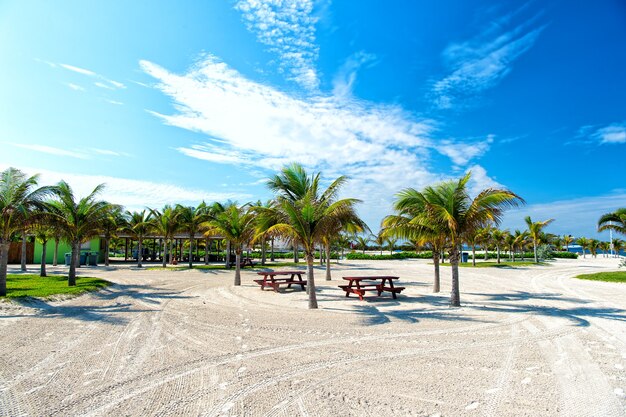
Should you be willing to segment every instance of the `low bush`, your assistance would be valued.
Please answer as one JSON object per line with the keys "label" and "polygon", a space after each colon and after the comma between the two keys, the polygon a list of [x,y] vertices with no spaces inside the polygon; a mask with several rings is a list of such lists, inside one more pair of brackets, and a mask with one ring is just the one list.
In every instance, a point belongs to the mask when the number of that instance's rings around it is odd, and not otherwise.
{"label": "low bush", "polygon": [[398,252],[391,254],[365,254],[357,252],[347,254],[346,257],[349,260],[384,260],[407,259],[428,259],[432,258],[432,251],[426,251],[418,253],[414,252]]}

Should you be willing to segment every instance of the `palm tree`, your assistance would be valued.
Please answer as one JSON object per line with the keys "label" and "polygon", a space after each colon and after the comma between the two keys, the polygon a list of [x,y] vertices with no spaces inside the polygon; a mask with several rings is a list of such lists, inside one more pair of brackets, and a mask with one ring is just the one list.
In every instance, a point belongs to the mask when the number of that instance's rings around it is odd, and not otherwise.
{"label": "palm tree", "polygon": [[[172,262],[172,241],[175,233],[178,228],[178,226],[175,209],[170,205],[165,205],[162,210],[150,209],[151,221],[151,228],[154,232],[156,234],[163,236],[163,246],[162,267],[166,268],[168,260],[168,253],[170,258],[169,261]],[[168,248],[168,241],[169,243],[169,251]]]}
{"label": "palm tree", "polygon": [[64,239],[71,245],[71,259],[68,277],[68,286],[76,286],[76,266],[79,261],[81,243],[99,235],[103,221],[111,209],[111,205],[107,202],[96,199],[103,189],[105,184],[98,185],[88,196],[76,201],[72,188],[64,181],[60,181],[56,187],[57,199],[52,201],[48,204],[51,217],[62,232]]}
{"label": "palm tree", "polygon": [[326,259],[326,280],[331,281],[331,268],[330,264],[331,248],[331,244],[342,232],[361,233],[366,231],[371,232],[369,228],[358,216],[354,210],[347,210],[333,220],[334,222],[330,220],[326,223],[326,229],[322,234],[321,241],[324,247]]}
{"label": "palm tree", "polygon": [[389,237],[388,236],[385,240],[387,244],[388,248],[390,252],[390,255],[392,255],[396,244],[397,244],[398,240],[397,238]]}
{"label": "palm tree", "polygon": [[492,240],[496,248],[497,256],[497,263],[501,263],[501,259],[500,254],[501,246],[505,244],[505,240],[508,235],[508,231],[504,231],[499,229],[494,229],[491,234]]}
{"label": "palm tree", "polygon": [[488,259],[488,253],[489,245],[492,239],[491,234],[492,229],[489,224],[488,226],[477,230],[476,235],[476,240],[481,246],[484,251],[484,260],[487,261]]}
{"label": "palm tree", "polygon": [[355,216],[354,206],[360,201],[356,199],[346,199],[338,200],[337,196],[341,187],[348,179],[342,176],[333,181],[327,189],[322,191],[320,187],[320,173],[309,176],[301,165],[293,164],[283,168],[281,173],[268,182],[268,186],[278,194],[276,207],[272,209],[262,209],[266,211],[273,211],[272,215],[279,221],[268,230],[271,232],[276,231],[282,235],[298,241],[304,248],[307,265],[309,304],[309,308],[313,309],[317,308],[317,303],[313,268],[315,243],[321,241],[337,223],[344,223]]}
{"label": "palm tree", "polygon": [[423,221],[423,217],[427,217],[431,214],[428,209],[426,198],[429,196],[412,188],[407,188],[396,194],[396,199],[394,203],[394,209],[398,214],[390,215],[386,216],[381,223],[386,236],[392,236],[411,241],[417,249],[421,246],[428,245],[431,247],[434,266],[434,271],[433,292],[437,294],[440,290],[440,256],[446,244],[446,234],[444,228],[434,221],[430,222]]}
{"label": "palm tree", "polygon": [[118,232],[124,224],[125,220],[120,206],[111,206],[110,211],[104,218],[101,226],[102,228],[102,233],[104,237],[104,252],[105,266],[110,266],[110,245],[111,239],[116,237]]}
{"label": "palm tree", "polygon": [[[524,252],[527,241],[528,236],[528,232],[525,231],[515,230],[514,235],[514,248],[515,248],[519,249],[521,253],[521,258],[523,262],[524,260]],[[513,261],[515,261],[515,253],[513,256]]]}
{"label": "palm tree", "polygon": [[365,235],[358,235],[356,236],[355,237],[357,242],[357,246],[358,246],[362,249],[362,253],[364,254],[366,249],[367,249],[369,242],[370,244],[371,239],[369,236]]}
{"label": "palm tree", "polygon": [[550,219],[542,221],[533,222],[530,216],[525,217],[525,221],[528,227],[529,235],[533,242],[534,260],[535,263],[538,263],[537,247],[540,240],[541,230],[554,221],[554,219]]}
{"label": "palm tree", "polygon": [[475,268],[476,264],[476,246],[478,242],[480,237],[478,231],[474,233],[468,233],[465,240],[467,244],[471,247],[472,253],[472,263]]}
{"label": "palm tree", "polygon": [[590,241],[590,240],[584,237],[579,237],[576,241],[577,244],[581,247],[583,255],[583,258],[586,258],[586,254],[585,250],[588,248]]}
{"label": "palm tree", "polygon": [[601,242],[595,239],[590,239],[588,245],[588,247],[592,256],[595,258],[597,257],[597,250]]}
{"label": "palm tree", "polygon": [[613,243],[613,249],[615,252],[615,257],[619,258],[620,255],[620,251],[624,248],[624,241],[620,239],[614,239],[612,243]]}
{"label": "palm tree", "polygon": [[377,235],[375,237],[374,241],[376,244],[380,249],[380,255],[384,254],[383,253],[383,247],[385,243],[386,239],[383,233],[383,232],[382,228]]}
{"label": "palm tree", "polygon": [[611,246],[610,242],[604,241],[603,241],[599,243],[599,247],[603,252],[603,257],[608,257],[609,250],[611,249]]}
{"label": "palm tree", "polygon": [[137,268],[143,268],[143,240],[150,232],[152,227],[151,218],[151,213],[144,209],[145,210],[132,212],[128,211],[126,213],[126,220],[125,229],[132,237],[138,241],[137,256]]}
{"label": "palm tree", "polygon": [[34,234],[36,240],[40,242],[42,246],[42,250],[40,266],[40,277],[46,277],[47,275],[46,269],[47,247],[48,241],[53,237],[54,233],[53,228],[48,225],[44,221],[40,221],[33,225],[31,230]]}
{"label": "palm tree", "polygon": [[491,224],[497,226],[501,219],[504,209],[523,203],[523,199],[509,190],[490,188],[483,190],[473,200],[469,195],[467,185],[472,173],[468,173],[457,181],[448,181],[423,189],[426,211],[415,219],[419,226],[427,226],[434,224],[442,231],[449,241],[449,258],[452,269],[452,288],[450,302],[451,306],[460,306],[459,271],[460,247],[466,236]]}
{"label": "palm tree", "polygon": [[223,236],[234,245],[236,258],[235,265],[235,273],[234,286],[241,286],[241,272],[240,274],[242,246],[251,242],[254,238],[257,226],[254,210],[251,209],[248,204],[238,206],[232,203],[223,210],[212,215],[209,220],[202,223],[201,227],[205,229],[205,236],[214,236],[219,235]]}
{"label": "palm tree", "polygon": [[270,236],[266,231],[275,223],[275,219],[263,215],[263,212],[258,212],[257,208],[260,207],[270,208],[274,206],[275,202],[273,200],[269,200],[263,203],[259,200],[254,208],[254,210],[258,213],[256,218],[257,222],[257,232],[260,236],[261,250],[261,265],[266,265],[266,257],[267,239],[270,238],[272,247],[271,250],[271,260],[274,260],[273,252],[274,236]]}
{"label": "palm tree", "polygon": [[562,243],[565,245],[567,253],[568,251],[569,253],[569,246],[572,242],[573,244],[574,239],[572,235],[564,235],[562,239]]}
{"label": "palm tree", "polygon": [[514,261],[515,241],[516,237],[514,235],[507,231],[507,232],[504,238],[504,243],[506,247],[509,252],[509,257],[511,261]]}
{"label": "palm tree", "polygon": [[5,296],[9,246],[13,237],[22,230],[23,219],[32,211],[43,207],[45,199],[54,192],[54,187],[45,187],[37,188],[39,175],[28,176],[16,168],[8,168],[0,173],[0,296]]}
{"label": "palm tree", "polygon": [[203,203],[196,207],[177,205],[176,208],[176,218],[180,228],[188,234],[189,240],[189,268],[193,268],[193,245],[195,234],[199,232],[201,224],[207,221],[207,205]]}
{"label": "palm tree", "polygon": [[614,212],[605,214],[601,216],[598,222],[598,231],[611,230],[621,234],[626,235],[626,208],[619,208]]}

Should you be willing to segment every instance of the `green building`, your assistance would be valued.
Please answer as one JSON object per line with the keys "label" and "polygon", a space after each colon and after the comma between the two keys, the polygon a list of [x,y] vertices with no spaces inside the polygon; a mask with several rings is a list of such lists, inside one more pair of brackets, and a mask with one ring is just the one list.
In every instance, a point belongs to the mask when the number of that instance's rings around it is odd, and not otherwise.
{"label": "green building", "polygon": [[[98,253],[98,262],[104,262],[104,240],[99,238],[95,238],[81,245],[81,253],[85,252]],[[61,241],[59,244],[58,251],[57,263],[61,265],[65,264],[65,254],[71,252],[71,246],[66,242]],[[54,240],[50,240],[46,246],[46,263],[53,264],[54,250],[55,243]],[[33,263],[39,264],[41,261],[43,246],[40,241],[36,241],[34,247],[34,252]]]}

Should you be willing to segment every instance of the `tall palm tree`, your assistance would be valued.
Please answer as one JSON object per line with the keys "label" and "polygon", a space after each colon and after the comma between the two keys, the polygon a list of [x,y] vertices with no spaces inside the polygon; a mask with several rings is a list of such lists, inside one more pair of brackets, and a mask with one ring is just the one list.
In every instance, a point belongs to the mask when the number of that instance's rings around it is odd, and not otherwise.
{"label": "tall palm tree", "polygon": [[[519,249],[521,253],[521,258],[523,262],[524,260],[524,253],[527,242],[528,236],[528,232],[526,231],[515,230],[514,235],[514,248],[515,248]],[[515,255],[514,253],[513,260],[514,262],[515,260]]]}
{"label": "tall palm tree", "polygon": [[385,240],[385,242],[386,242],[391,256],[392,254],[396,244],[397,244],[398,240],[397,238],[389,237],[388,236]]}
{"label": "tall palm tree", "polygon": [[525,219],[528,229],[529,236],[532,240],[533,244],[534,260],[535,263],[538,263],[538,259],[537,248],[540,241],[540,236],[543,229],[547,226],[554,221],[554,219],[550,219],[542,221],[533,222],[530,216],[526,216]]}
{"label": "tall palm tree", "polygon": [[384,254],[383,253],[384,245],[386,241],[386,238],[383,233],[383,232],[382,228],[376,236],[375,234],[375,238],[374,241],[376,244],[380,249],[380,255]]}
{"label": "tall palm tree", "polygon": [[104,218],[101,227],[102,233],[104,237],[104,252],[105,266],[110,266],[110,245],[111,239],[117,237],[117,234],[124,225],[125,220],[120,206],[112,205],[108,214]]}
{"label": "tall palm tree", "polygon": [[358,233],[362,233],[366,231],[371,232],[369,228],[358,216],[354,210],[349,210],[341,213],[341,216],[336,217],[333,221],[326,222],[326,228],[321,238],[325,253],[326,259],[326,280],[329,281],[332,279],[331,274],[330,258],[331,254],[331,243],[343,232]]}
{"label": "tall palm tree", "polygon": [[496,248],[497,258],[497,263],[501,263],[501,255],[500,257],[501,246],[505,244],[505,240],[508,234],[508,231],[504,231],[496,228],[492,231],[491,238],[492,236],[492,241]]}
{"label": "tall palm tree", "polygon": [[484,252],[484,260],[487,261],[489,254],[489,246],[492,241],[492,227],[489,225],[485,227],[477,230],[476,235],[476,240],[481,246]]}
{"label": "tall palm tree", "polygon": [[204,202],[197,207],[177,205],[176,210],[177,213],[176,218],[179,225],[180,229],[188,234],[189,242],[189,268],[193,268],[193,243],[196,235],[200,230],[200,225],[207,221],[207,212],[208,208]]}
{"label": "tall palm tree", "polygon": [[243,245],[249,244],[254,238],[257,227],[255,216],[255,211],[247,204],[240,206],[235,204],[231,204],[222,211],[214,213],[209,219],[201,224],[206,236],[213,236],[220,235],[225,237],[235,248],[235,271],[234,286],[241,286],[241,255]]}
{"label": "tall palm tree", "polygon": [[264,204],[259,200],[254,208],[253,208],[257,213],[256,219],[257,223],[257,233],[261,236],[259,240],[261,244],[261,265],[266,265],[266,258],[267,240],[270,239],[272,246],[272,252],[271,259],[273,262],[273,244],[274,236],[270,236],[267,231],[275,222],[275,220],[269,216],[264,216],[263,211],[259,212],[257,208],[260,207],[270,208],[274,206],[275,202],[272,200],[267,200]]}
{"label": "tall palm tree", "polygon": [[80,244],[100,234],[102,223],[111,209],[111,204],[105,201],[97,200],[98,195],[103,191],[104,184],[98,185],[88,196],[76,201],[72,188],[64,181],[60,181],[56,187],[56,199],[49,202],[49,210],[54,222],[63,233],[64,239],[71,245],[71,259],[68,277],[68,286],[76,286],[76,266],[79,261],[80,249]]}
{"label": "tall palm tree", "polygon": [[588,245],[588,247],[593,258],[596,258],[597,256],[597,251],[599,247],[600,243],[601,242],[595,239],[590,239]]}
{"label": "tall palm tree", "polygon": [[495,226],[499,224],[504,210],[509,207],[514,207],[523,202],[522,198],[509,190],[490,188],[481,191],[475,198],[471,198],[466,185],[472,176],[469,172],[457,181],[446,181],[433,186],[426,187],[422,192],[425,196],[426,212],[417,218],[417,225],[426,226],[433,223],[444,232],[449,241],[449,258],[452,269],[452,287],[450,301],[451,306],[460,306],[459,272],[460,248],[465,236],[491,224]]}
{"label": "tall palm tree", "polygon": [[509,258],[512,262],[514,259],[515,243],[515,239],[516,239],[514,235],[507,231],[507,233],[505,237],[504,238],[504,244],[506,247],[509,253]]}
{"label": "tall palm tree", "polygon": [[579,237],[576,241],[577,244],[581,247],[583,255],[583,258],[586,258],[586,254],[585,250],[588,248],[590,241],[590,240],[584,237]]}
{"label": "tall palm tree", "polygon": [[431,196],[411,188],[407,188],[396,194],[396,199],[394,203],[394,209],[398,214],[390,215],[386,216],[381,223],[386,236],[392,236],[411,241],[415,245],[416,250],[421,246],[428,245],[431,247],[434,266],[434,271],[433,292],[436,293],[440,292],[440,256],[447,243],[446,231],[444,227],[435,221],[424,221],[431,213],[428,208],[428,203],[427,199]]}
{"label": "tall palm tree", "polygon": [[362,249],[362,253],[364,254],[366,249],[367,249],[368,245],[371,241],[371,240],[370,236],[364,235],[358,235],[356,236],[355,237],[357,242],[357,246],[358,246]]}
{"label": "tall palm tree", "polygon": [[360,200],[348,198],[339,200],[338,194],[341,187],[348,179],[342,176],[333,181],[326,190],[320,190],[320,174],[308,175],[302,166],[296,163],[283,168],[280,174],[268,182],[268,186],[277,193],[277,204],[275,208],[262,210],[274,210],[273,216],[279,221],[268,230],[275,231],[286,237],[297,240],[304,248],[307,265],[309,304],[309,308],[313,309],[317,308],[317,302],[313,266],[316,243],[321,241],[338,222],[342,223],[355,215],[354,207]]}
{"label": "tall palm tree", "polygon": [[126,213],[126,223],[124,228],[132,237],[138,241],[137,258],[137,268],[143,268],[143,241],[147,235],[151,232],[152,225],[151,220],[151,213],[144,209],[144,210],[132,212],[128,211]]}
{"label": "tall palm tree", "polygon": [[24,218],[32,211],[44,207],[44,202],[55,190],[51,187],[37,187],[39,175],[28,176],[16,168],[8,168],[0,173],[0,296],[5,296],[9,246],[13,237],[21,231]]}
{"label": "tall palm tree", "polygon": [[[169,254],[169,262],[172,262],[172,242],[175,233],[178,228],[176,213],[174,208],[170,205],[166,205],[160,210],[150,209],[151,221],[151,229],[157,234],[163,236],[163,246],[162,267],[166,269]],[[169,251],[168,248],[168,242],[169,244]]]}
{"label": "tall palm tree", "polygon": [[477,232],[467,234],[465,239],[465,243],[466,243],[471,247],[472,253],[472,263],[475,268],[476,264],[476,247],[480,239],[480,236],[479,231],[475,231]]}
{"label": "tall palm tree", "polygon": [[610,242],[606,241],[601,241],[598,246],[603,252],[603,257],[608,257],[609,251],[611,249],[611,245]]}
{"label": "tall palm tree", "polygon": [[626,208],[619,208],[614,212],[605,214],[601,216],[598,222],[598,231],[611,230],[626,236]]}
{"label": "tall palm tree", "polygon": [[614,256],[618,258],[619,258],[620,254],[620,251],[625,248],[625,243],[623,240],[619,239],[614,239],[613,242],[613,249],[615,252]]}
{"label": "tall palm tree", "polygon": [[572,242],[573,244],[574,239],[572,235],[564,235],[562,238],[562,243],[565,245],[567,253],[569,250],[569,246]]}
{"label": "tall palm tree", "polygon": [[40,265],[40,277],[46,277],[47,275],[46,269],[47,247],[48,241],[54,236],[54,231],[52,227],[48,225],[45,221],[40,221],[33,225],[31,231],[35,234],[35,239],[41,243],[42,247],[42,251]]}

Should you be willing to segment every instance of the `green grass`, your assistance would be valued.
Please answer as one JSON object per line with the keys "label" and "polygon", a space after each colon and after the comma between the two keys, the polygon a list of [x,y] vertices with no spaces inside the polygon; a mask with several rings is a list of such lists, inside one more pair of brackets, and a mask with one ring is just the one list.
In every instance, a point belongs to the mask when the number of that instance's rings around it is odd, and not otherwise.
{"label": "green grass", "polygon": [[[488,261],[477,261],[475,267],[472,262],[462,263],[459,264],[460,267],[479,268],[488,268],[492,267],[497,268],[511,268],[542,265],[542,266],[549,265],[544,262],[540,262],[537,264],[533,262],[525,261],[517,261],[515,262],[503,261],[500,263]],[[444,264],[449,266],[449,263]]]}
{"label": "green grass", "polygon": [[68,286],[68,281],[66,276],[57,276],[39,277],[39,275],[29,274],[9,274],[7,277],[7,294],[6,298],[31,297],[40,297],[44,298],[60,294],[78,295],[87,292],[96,290],[110,285],[110,282],[98,278],[82,277],[77,277],[77,281],[76,286],[72,287]]}
{"label": "green grass", "polygon": [[[306,266],[306,263],[302,262],[298,263],[292,262],[268,262],[264,266],[257,262],[255,266],[251,268],[252,267],[247,266],[241,270],[250,269],[259,269],[279,267],[296,266]],[[165,270],[170,271],[189,270],[188,265],[184,266],[179,266],[163,268],[162,266],[152,267],[146,268],[146,270],[155,271],[161,271]],[[217,265],[194,265],[192,269],[207,270],[229,270],[222,264]],[[229,269],[234,271],[234,266]]]}
{"label": "green grass", "polygon": [[590,274],[586,274],[575,276],[579,279],[589,280],[611,282],[622,282],[622,283],[626,282],[626,271],[619,271],[617,272],[603,272]]}

